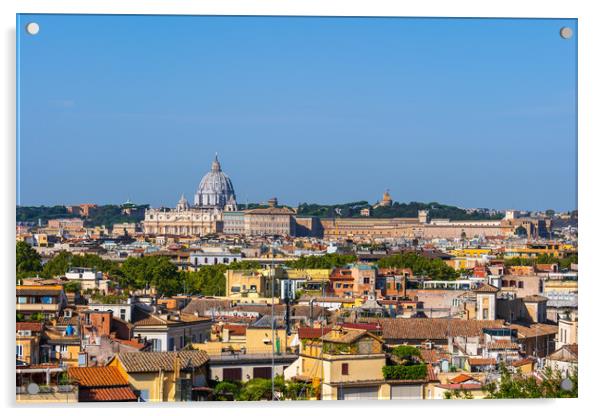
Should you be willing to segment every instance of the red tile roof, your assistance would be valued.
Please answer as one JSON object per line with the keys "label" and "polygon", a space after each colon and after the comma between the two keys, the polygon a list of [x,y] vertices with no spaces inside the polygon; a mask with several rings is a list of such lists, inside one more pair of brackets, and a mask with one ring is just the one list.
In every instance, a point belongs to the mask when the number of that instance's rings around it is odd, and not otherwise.
{"label": "red tile roof", "polygon": [[97,388],[81,389],[79,393],[79,402],[114,402],[133,401],[137,401],[137,397],[130,387],[113,387],[111,388]]}
{"label": "red tile roof", "polygon": [[228,329],[230,335],[245,335],[247,327],[243,325],[227,324],[225,324],[223,328],[224,329]]}
{"label": "red tile roof", "polygon": [[467,320],[456,318],[448,319],[440,318],[417,318],[409,319],[387,318],[364,318],[371,322],[378,322],[382,328],[383,338],[389,340],[404,340],[408,339],[417,340],[442,340],[451,337],[471,337],[480,336],[484,328],[500,328],[504,327],[504,320]]}
{"label": "red tile roof", "polygon": [[41,332],[42,330],[43,324],[40,322],[17,322],[16,325],[16,331],[24,331],[29,330],[35,332]]}
{"label": "red tile roof", "polygon": [[117,367],[70,367],[68,370],[68,375],[74,382],[83,387],[100,387],[123,386],[128,386],[128,382],[123,376]]}
{"label": "red tile roof", "polygon": [[382,329],[378,323],[343,323],[341,326],[345,328],[360,329],[362,329],[368,331],[379,331]]}
{"label": "red tile roof", "polygon": [[453,384],[463,383],[467,381],[474,380],[474,378],[466,374],[459,374],[459,375],[449,380],[450,383]]}
{"label": "red tile roof", "polygon": [[298,330],[298,335],[299,339],[317,339],[331,331],[330,327],[317,328],[307,327],[300,327]]}
{"label": "red tile roof", "polygon": [[513,362],[510,364],[514,367],[519,367],[528,364],[534,363],[535,361],[534,359],[527,357]]}
{"label": "red tile roof", "polygon": [[495,365],[497,364],[496,359],[492,358],[481,358],[478,357],[474,358],[469,358],[468,361],[469,365],[474,366]]}
{"label": "red tile roof", "polygon": [[478,293],[495,293],[499,291],[499,289],[491,285],[485,283],[485,284],[474,290],[473,291],[473,292]]}
{"label": "red tile roof", "polygon": [[449,390],[481,390],[482,388],[482,384],[480,383],[469,383],[465,384],[440,384],[436,386],[438,387]]}

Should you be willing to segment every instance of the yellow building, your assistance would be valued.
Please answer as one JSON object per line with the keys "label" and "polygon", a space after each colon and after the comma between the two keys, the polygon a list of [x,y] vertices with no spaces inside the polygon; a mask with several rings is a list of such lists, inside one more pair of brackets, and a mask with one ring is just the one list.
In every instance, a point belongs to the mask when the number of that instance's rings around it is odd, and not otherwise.
{"label": "yellow building", "polygon": [[331,269],[284,269],[283,272],[285,278],[292,279],[306,279],[312,282],[328,282],[330,277]]}
{"label": "yellow building", "polygon": [[44,341],[42,346],[42,350],[41,354],[50,362],[59,363],[66,367],[77,366],[78,362],[79,354],[81,350],[80,345],[80,339],[78,335],[68,335],[53,329],[48,329],[44,331],[43,337]]}
{"label": "yellow building", "polygon": [[577,249],[571,244],[547,243],[538,244],[532,243],[534,244],[529,244],[523,247],[506,248],[504,255],[506,258],[519,257],[523,257],[527,258],[532,257],[537,257],[541,255],[548,255],[556,257],[563,258],[577,253]]}
{"label": "yellow building", "polygon": [[[227,270],[225,275],[226,279],[226,298],[234,300],[242,300],[246,299],[251,300],[271,298],[272,292],[277,299],[279,296],[279,292],[277,280],[283,277],[283,270],[278,268],[278,269],[237,270]],[[274,289],[272,290],[272,282],[275,281]]]}
{"label": "yellow building", "polygon": [[[390,399],[390,387],[385,384],[382,369],[386,364],[386,358],[382,348],[383,340],[367,331],[360,329],[345,328],[338,326],[316,339],[303,339],[301,343],[299,372],[295,378],[311,383],[315,386],[320,385],[318,392],[321,400],[339,400],[363,398],[380,399]],[[316,333],[321,330],[315,329]]]}
{"label": "yellow building", "polygon": [[476,248],[466,248],[462,249],[451,250],[451,254],[457,257],[468,257],[470,258],[481,257],[492,254],[492,249]]}
{"label": "yellow building", "polygon": [[578,281],[574,280],[548,280],[544,282],[544,297],[548,293],[578,293]]}
{"label": "yellow building", "polygon": [[179,380],[190,380],[185,384],[194,387],[206,387],[208,371],[207,367],[208,357],[207,352],[196,350],[169,352],[141,352],[119,353],[107,364],[118,368],[122,374],[137,393],[141,401],[160,402],[191,400],[196,399],[192,391],[176,388]]}
{"label": "yellow building", "polygon": [[43,325],[41,322],[16,322],[16,359],[28,364],[38,364],[40,361],[40,344]]}

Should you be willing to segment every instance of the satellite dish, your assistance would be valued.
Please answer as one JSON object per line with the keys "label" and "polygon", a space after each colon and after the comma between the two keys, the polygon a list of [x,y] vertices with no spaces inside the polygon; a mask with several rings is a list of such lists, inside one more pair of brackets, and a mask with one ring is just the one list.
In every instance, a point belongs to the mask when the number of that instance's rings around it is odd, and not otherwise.
{"label": "satellite dish", "polygon": [[33,395],[35,395],[39,393],[40,389],[37,383],[31,383],[27,385],[27,390],[28,394]]}

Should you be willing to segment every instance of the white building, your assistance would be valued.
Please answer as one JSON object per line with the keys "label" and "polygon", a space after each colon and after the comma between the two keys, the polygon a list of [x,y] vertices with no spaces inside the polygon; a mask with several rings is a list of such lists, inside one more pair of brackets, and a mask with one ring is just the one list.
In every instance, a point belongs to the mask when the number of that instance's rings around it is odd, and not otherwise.
{"label": "white building", "polygon": [[226,249],[215,247],[217,248],[209,247],[190,253],[189,260],[191,266],[195,268],[208,265],[221,264],[229,264],[241,261],[242,257],[242,253],[233,253]]}
{"label": "white building", "polygon": [[72,268],[65,274],[65,278],[70,282],[76,282],[80,283],[81,290],[94,290],[96,289],[104,293],[106,293],[108,289],[108,280],[103,280],[103,272],[90,268]]}

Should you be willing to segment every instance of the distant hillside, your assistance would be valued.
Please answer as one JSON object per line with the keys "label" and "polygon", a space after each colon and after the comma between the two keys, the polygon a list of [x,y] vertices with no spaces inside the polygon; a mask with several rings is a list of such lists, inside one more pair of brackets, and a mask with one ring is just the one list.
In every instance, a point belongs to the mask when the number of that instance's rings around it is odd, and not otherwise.
{"label": "distant hillside", "polygon": [[[395,202],[389,207],[379,207],[372,210],[371,216],[375,218],[412,217],[417,217],[419,210],[428,209],[431,218],[448,218],[452,220],[482,220],[499,219],[503,218],[503,214],[493,214],[484,209],[480,210],[468,211],[464,209],[453,206],[440,204],[436,202],[426,203],[417,202],[403,203]],[[325,217],[359,217],[362,209],[372,206],[366,201],[359,201],[344,204],[326,205],[312,204],[304,203],[299,205],[297,215]]]}
{"label": "distant hillside", "polygon": [[[121,205],[102,205],[93,210],[89,217],[84,218],[84,224],[89,227],[100,226],[104,225],[110,228],[114,223],[131,222],[138,222],[144,220],[144,211],[149,205],[137,205],[133,207],[131,215],[123,214]],[[16,213],[16,222],[32,222],[37,223],[40,219],[44,226],[49,219],[66,218],[75,218],[79,215],[68,213],[65,206],[54,206],[50,207],[42,206],[17,206]]]}

